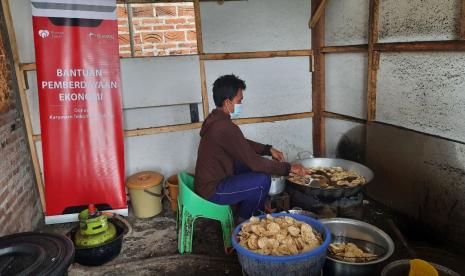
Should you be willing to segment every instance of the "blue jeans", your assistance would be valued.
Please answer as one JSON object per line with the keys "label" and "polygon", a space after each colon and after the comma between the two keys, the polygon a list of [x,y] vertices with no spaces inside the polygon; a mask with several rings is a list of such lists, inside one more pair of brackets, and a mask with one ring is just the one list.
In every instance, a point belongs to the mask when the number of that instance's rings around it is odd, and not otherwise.
{"label": "blue jeans", "polygon": [[234,175],[226,178],[221,182],[219,184],[215,192],[208,200],[212,202],[223,205],[233,205],[238,204],[239,206],[238,215],[240,219],[247,219],[254,215],[258,211],[264,209],[265,199],[271,186],[271,179],[268,174],[251,172],[251,170],[241,162],[236,161],[235,166]]}

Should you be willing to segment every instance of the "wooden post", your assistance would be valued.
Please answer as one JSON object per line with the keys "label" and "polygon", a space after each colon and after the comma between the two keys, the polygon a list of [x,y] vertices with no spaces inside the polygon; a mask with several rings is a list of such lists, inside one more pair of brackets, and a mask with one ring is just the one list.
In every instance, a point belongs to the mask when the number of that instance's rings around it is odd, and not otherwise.
{"label": "wooden post", "polygon": [[326,3],[327,5],[327,0],[321,0],[318,6],[314,12],[313,11],[312,16],[309,22],[309,26],[310,28],[314,28],[323,14],[324,14]]}
{"label": "wooden post", "polygon": [[368,55],[368,75],[367,82],[368,80],[367,91],[367,121],[374,121],[376,118],[376,94],[377,72],[379,65],[379,52],[374,51],[374,46],[378,39],[379,21],[379,0],[370,0],[369,25]]}
{"label": "wooden post", "polygon": [[206,82],[205,65],[205,61],[201,57],[204,53],[202,35],[201,20],[200,5],[199,0],[195,0],[194,3],[195,21],[196,27],[196,31],[197,47],[199,55],[200,70],[201,86],[202,101],[204,120],[208,116],[209,112],[209,104],[207,88]]}
{"label": "wooden post", "polygon": [[465,40],[465,0],[460,1],[462,2],[460,22],[460,39]]}
{"label": "wooden post", "polygon": [[9,0],[1,0],[2,7],[8,33],[8,39],[10,43],[12,52],[15,71],[18,84],[18,88],[20,97],[21,106],[25,124],[29,147],[32,159],[34,170],[35,178],[39,194],[43,212],[45,213],[45,203],[44,186],[41,175],[40,170],[39,161],[35,144],[33,138],[32,126],[30,118],[29,106],[25,90],[25,75],[21,69],[20,70],[19,54],[17,46],[16,41],[11,13],[9,7]]}
{"label": "wooden post", "polygon": [[[321,49],[324,45],[324,29],[325,15],[322,13],[316,25],[312,30],[311,37],[313,56],[314,61],[313,62],[314,66],[312,74],[312,110],[314,114],[313,119],[313,130],[312,134],[313,138],[313,155],[317,157],[321,157],[325,155],[325,126],[323,112],[325,108],[325,60],[324,53],[321,52]],[[313,0],[311,3],[312,14],[315,14],[318,7],[322,4],[322,0]]]}

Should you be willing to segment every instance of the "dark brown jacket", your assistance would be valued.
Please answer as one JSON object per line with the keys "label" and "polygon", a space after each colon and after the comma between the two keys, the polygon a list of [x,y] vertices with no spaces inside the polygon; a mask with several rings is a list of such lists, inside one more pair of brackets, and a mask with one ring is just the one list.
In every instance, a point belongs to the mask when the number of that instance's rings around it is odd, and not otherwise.
{"label": "dark brown jacket", "polygon": [[199,147],[195,173],[195,192],[204,198],[208,199],[215,191],[218,184],[226,177],[233,175],[234,171],[234,164],[235,160],[240,161],[246,165],[254,172],[258,172],[277,175],[288,175],[290,168],[290,164],[285,162],[279,162],[262,157],[261,155],[271,155],[270,150],[271,146],[266,146],[262,144],[246,139],[239,127],[232,122],[229,115],[220,110],[214,109],[204,122],[200,132],[201,139]]}

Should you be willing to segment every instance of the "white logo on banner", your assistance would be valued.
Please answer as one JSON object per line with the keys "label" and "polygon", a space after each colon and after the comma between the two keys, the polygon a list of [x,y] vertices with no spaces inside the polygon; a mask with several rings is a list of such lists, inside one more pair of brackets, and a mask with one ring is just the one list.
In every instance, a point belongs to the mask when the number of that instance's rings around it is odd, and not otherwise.
{"label": "white logo on banner", "polygon": [[39,31],[38,33],[40,37],[45,38],[49,36],[49,31],[47,30],[39,30]]}

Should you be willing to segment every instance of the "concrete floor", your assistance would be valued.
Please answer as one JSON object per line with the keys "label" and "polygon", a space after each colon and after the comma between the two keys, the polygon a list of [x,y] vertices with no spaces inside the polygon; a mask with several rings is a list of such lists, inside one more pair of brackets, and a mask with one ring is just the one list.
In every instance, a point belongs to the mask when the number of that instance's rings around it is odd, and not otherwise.
{"label": "concrete floor", "polygon": [[[203,219],[196,220],[192,254],[180,255],[177,250],[177,239],[175,215],[169,208],[168,202],[164,202],[164,210],[161,214],[149,219],[138,219],[131,212],[127,219],[133,228],[133,232],[124,237],[122,250],[118,257],[108,263],[98,267],[89,267],[73,263],[68,270],[68,275],[104,275],[108,276],[127,275],[195,275],[208,273],[208,275],[243,275],[235,254],[227,256],[224,252],[220,225],[214,221]],[[45,232],[66,233],[77,226],[77,222],[68,224],[50,225],[43,226],[40,230]]]}
{"label": "concrete floor", "polygon": [[[169,208],[168,202],[164,202],[164,211],[159,215],[149,219],[138,219],[131,214],[127,219],[132,226],[133,232],[124,237],[122,250],[118,257],[106,264],[98,267],[88,267],[73,263],[67,273],[72,276],[83,275],[104,275],[108,276],[131,275],[243,275],[235,253],[227,256],[224,252],[220,224],[214,221],[199,218],[196,222],[193,243],[193,253],[183,255],[177,254],[177,240],[175,215]],[[431,239],[429,231],[416,224],[415,221],[398,213],[371,199],[365,201],[362,220],[377,226],[386,232],[394,241],[396,250],[386,263],[400,259],[407,259],[411,258],[405,247],[387,223],[388,219],[392,219],[408,241],[410,246],[420,258],[444,265],[464,275],[465,252],[460,248],[456,248],[451,244],[438,240]],[[76,223],[52,225],[43,226],[40,230],[45,232],[66,233],[78,225]]]}

